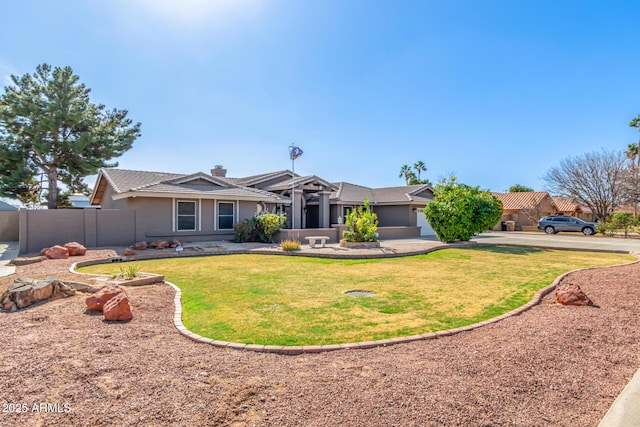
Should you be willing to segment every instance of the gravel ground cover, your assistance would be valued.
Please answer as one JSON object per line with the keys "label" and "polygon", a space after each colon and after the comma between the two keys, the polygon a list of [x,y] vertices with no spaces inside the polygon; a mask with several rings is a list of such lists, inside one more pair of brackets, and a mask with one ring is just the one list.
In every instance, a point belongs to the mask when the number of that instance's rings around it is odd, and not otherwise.
{"label": "gravel ground cover", "polygon": [[[110,323],[85,311],[84,295],[50,302],[14,313],[0,313],[0,425],[76,426],[132,425],[329,426],[596,426],[640,365],[640,263],[630,265],[577,272],[563,279],[578,284],[599,307],[562,307],[549,295],[541,303],[525,313],[476,330],[434,340],[371,349],[288,356],[220,349],[191,341],[173,328],[173,289],[161,284],[128,289],[135,317],[128,323]],[[42,277],[50,273],[65,280],[74,276],[66,271],[73,260],[51,260],[18,268],[17,276]],[[115,255],[110,251],[89,251],[83,260]],[[0,280],[0,292],[12,281],[12,277]]]}

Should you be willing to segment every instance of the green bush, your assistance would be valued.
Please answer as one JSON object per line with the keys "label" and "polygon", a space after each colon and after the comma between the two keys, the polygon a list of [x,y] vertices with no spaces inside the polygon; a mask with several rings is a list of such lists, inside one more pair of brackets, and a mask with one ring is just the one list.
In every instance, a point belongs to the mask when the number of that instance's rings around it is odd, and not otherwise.
{"label": "green bush", "polygon": [[609,228],[606,223],[600,223],[596,225],[596,233],[604,235],[610,235],[612,234],[610,226]]}
{"label": "green bush", "polygon": [[455,177],[443,180],[434,187],[434,199],[427,204],[424,210],[426,218],[440,240],[444,242],[463,241],[468,241],[472,236],[492,228],[501,220],[503,210],[501,201],[489,192],[457,182]]}
{"label": "green bush", "polygon": [[243,220],[243,221],[236,223],[233,228],[234,230],[235,242],[238,243],[247,242],[256,240],[255,233],[255,229],[253,225],[250,220]]}
{"label": "green bush", "polygon": [[254,241],[266,243],[273,243],[272,236],[283,227],[286,221],[286,216],[283,214],[279,214],[267,212],[262,212],[254,215],[251,219],[242,221],[234,225],[235,242],[247,242]]}
{"label": "green bush", "polygon": [[632,231],[637,222],[636,218],[632,214],[625,212],[613,212],[608,219],[608,224],[616,231],[622,232],[626,238],[628,236],[629,232]]}
{"label": "green bush", "polygon": [[359,206],[355,209],[352,210],[346,215],[345,222],[349,229],[343,232],[342,239],[348,242],[375,242],[378,240],[377,231],[378,220],[376,214],[371,211],[368,199],[364,198],[364,206]]}

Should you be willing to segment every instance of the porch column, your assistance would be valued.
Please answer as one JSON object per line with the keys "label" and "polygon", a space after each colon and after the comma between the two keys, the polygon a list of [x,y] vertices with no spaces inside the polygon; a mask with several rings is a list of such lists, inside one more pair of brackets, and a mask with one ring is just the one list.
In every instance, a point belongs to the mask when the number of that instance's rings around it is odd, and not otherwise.
{"label": "porch column", "polygon": [[299,228],[303,228],[302,221],[303,203],[304,205],[303,196],[303,189],[295,189],[295,212],[292,212],[292,216],[295,220],[295,227]]}
{"label": "porch column", "polygon": [[319,195],[319,219],[318,223],[320,228],[330,228],[330,207],[329,198],[331,193],[328,191],[321,191],[317,194]]}

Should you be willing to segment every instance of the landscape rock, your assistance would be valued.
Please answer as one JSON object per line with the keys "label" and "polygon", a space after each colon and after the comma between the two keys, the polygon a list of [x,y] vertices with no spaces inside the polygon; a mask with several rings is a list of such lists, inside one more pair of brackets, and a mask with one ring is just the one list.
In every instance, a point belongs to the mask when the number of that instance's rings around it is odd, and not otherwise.
{"label": "landscape rock", "polygon": [[50,276],[42,280],[24,278],[17,278],[0,297],[0,303],[5,310],[11,311],[27,307],[37,302],[51,298],[53,299],[63,297],[75,295],[76,291],[72,288],[54,277]]}
{"label": "landscape rock", "polygon": [[111,286],[107,286],[103,288],[91,296],[86,299],[87,309],[91,311],[103,311],[105,305],[108,301],[114,297],[119,294],[126,294],[125,289],[116,285]]}
{"label": "landscape rock", "polygon": [[50,259],[68,259],[69,257],[69,251],[67,248],[57,245],[47,249],[45,252],[45,256]]}
{"label": "landscape rock", "polygon": [[105,320],[112,321],[124,321],[131,320],[133,317],[130,304],[127,295],[124,293],[120,293],[112,298],[104,304],[103,311]]}
{"label": "landscape rock", "polygon": [[555,295],[557,302],[563,305],[589,306],[593,306],[594,304],[586,295],[582,290],[579,285],[573,284],[562,284],[557,287]]}
{"label": "landscape rock", "polygon": [[15,258],[10,261],[10,264],[16,266],[20,266],[27,265],[35,263],[40,262],[47,259],[47,257],[43,255],[39,256],[33,257],[19,257]]}
{"label": "landscape rock", "polygon": [[148,244],[146,241],[143,241],[132,244],[132,248],[134,250],[144,250],[148,249],[149,245]]}
{"label": "landscape rock", "polygon": [[179,239],[175,239],[175,238],[171,240],[170,245],[171,248],[175,248],[179,246],[183,246],[181,241]]}
{"label": "landscape rock", "polygon": [[41,250],[39,253],[40,256],[45,256],[46,251],[50,249],[50,247],[46,247],[42,249]]}
{"label": "landscape rock", "polygon": [[165,240],[156,240],[152,242],[151,241],[150,245],[152,248],[159,249],[165,249],[170,247],[170,243]]}
{"label": "landscape rock", "polygon": [[64,245],[64,247],[68,249],[69,253],[69,256],[84,256],[86,253],[87,249],[82,244],[75,242],[69,242]]}
{"label": "landscape rock", "polygon": [[123,255],[128,256],[138,255],[137,254],[137,252],[130,248],[125,248],[123,251]]}

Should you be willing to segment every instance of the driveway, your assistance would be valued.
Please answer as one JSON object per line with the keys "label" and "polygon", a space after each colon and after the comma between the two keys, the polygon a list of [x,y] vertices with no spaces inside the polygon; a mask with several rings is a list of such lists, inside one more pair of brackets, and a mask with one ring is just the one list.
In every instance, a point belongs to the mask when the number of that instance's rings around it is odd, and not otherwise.
{"label": "driveway", "polygon": [[598,236],[585,236],[581,234],[573,233],[561,233],[550,235],[541,233],[521,232],[501,232],[491,231],[475,237],[471,240],[484,244],[501,244],[523,246],[551,248],[625,252],[640,252],[640,239],[635,239],[613,238]]}

